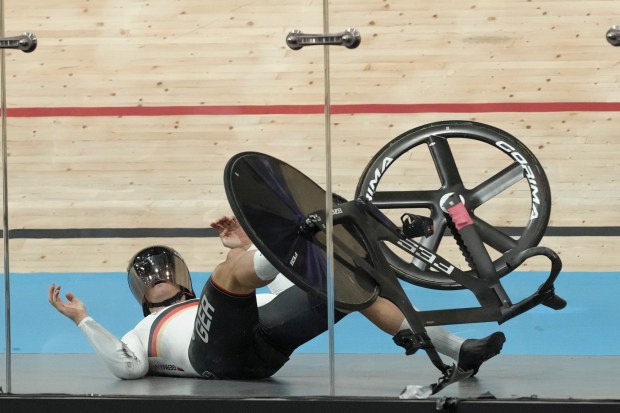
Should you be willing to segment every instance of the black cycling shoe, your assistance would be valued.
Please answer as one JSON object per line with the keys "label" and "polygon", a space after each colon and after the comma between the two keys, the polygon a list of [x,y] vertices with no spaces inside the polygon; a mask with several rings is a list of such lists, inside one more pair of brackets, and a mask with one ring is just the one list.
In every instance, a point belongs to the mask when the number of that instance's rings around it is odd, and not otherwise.
{"label": "black cycling shoe", "polygon": [[459,356],[458,367],[463,371],[473,370],[472,377],[476,374],[483,363],[493,357],[499,354],[506,339],[504,333],[500,332],[495,332],[487,337],[480,339],[468,339],[464,341],[459,352]]}

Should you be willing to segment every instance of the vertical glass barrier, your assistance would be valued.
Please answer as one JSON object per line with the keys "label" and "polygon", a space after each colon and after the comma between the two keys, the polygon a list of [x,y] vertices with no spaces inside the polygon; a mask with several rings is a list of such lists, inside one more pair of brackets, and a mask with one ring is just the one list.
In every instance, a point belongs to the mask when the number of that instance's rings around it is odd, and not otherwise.
{"label": "vertical glass barrier", "polygon": [[[300,54],[286,47],[286,32],[297,27],[320,33],[323,22],[321,4],[306,1],[254,3],[245,1],[209,2],[189,0],[169,3],[75,2],[61,6],[41,1],[28,3],[8,2],[6,12],[7,32],[33,31],[39,39],[39,49],[23,58],[16,50],[6,54],[10,87],[8,105],[12,296],[12,337],[15,364],[11,386],[14,393],[45,393],[147,395],[155,389],[150,379],[119,381],[95,354],[84,333],[48,303],[48,287],[61,285],[60,298],[67,303],[66,293],[72,293],[84,303],[89,316],[119,339],[143,319],[142,308],[128,288],[126,268],[132,256],[146,246],[161,245],[172,247],[181,254],[191,271],[194,291],[199,295],[214,268],[225,259],[227,251],[210,223],[231,212],[222,180],[227,161],[239,152],[258,151],[289,162],[324,187],[325,171],[323,49],[311,48]],[[261,398],[328,394],[327,345],[323,336],[304,345],[277,374],[295,380],[299,370],[319,379],[314,386],[296,386],[292,391],[260,382],[247,391]],[[179,381],[164,390],[170,394],[235,397],[234,391],[224,382]],[[166,371],[177,367],[162,362],[158,368]],[[159,349],[155,344],[147,350],[155,358]]]}
{"label": "vertical glass barrier", "polygon": [[[7,323],[10,312],[9,306],[10,300],[7,286],[10,280],[6,267],[8,263],[5,259],[4,247],[1,248],[0,258],[3,266],[2,277],[0,280],[0,377],[0,394],[10,391],[9,385],[10,367],[10,346],[10,338]],[[4,149],[5,141],[5,88],[6,84],[5,67],[5,55],[4,50],[0,50],[0,111],[2,111],[0,144],[2,145],[3,150],[0,150],[0,180],[4,189],[5,178],[4,167],[5,169]],[[0,37],[4,36],[4,2],[0,0]],[[7,212],[3,205],[5,200],[3,189],[0,194],[1,208],[3,214]],[[3,238],[6,235],[3,227]]]}
{"label": "vertical glass barrier", "polygon": [[[566,364],[579,378],[583,365],[596,376],[598,366],[617,364],[618,271],[618,207],[611,178],[617,170],[617,120],[607,112],[618,111],[617,54],[604,37],[611,1],[591,2],[577,16],[562,2],[505,4],[488,0],[442,8],[434,2],[332,2],[328,10],[318,1],[272,1],[268,2],[183,0],[174,2],[77,1],[62,5],[42,0],[6,3],[2,15],[6,35],[35,32],[39,45],[33,54],[14,49],[5,51],[7,98],[8,196],[10,223],[11,329],[1,317],[2,355],[11,354],[11,375],[4,356],[0,362],[0,388],[20,394],[41,393],[124,395],[148,395],[160,388],[152,380],[118,381],[96,354],[82,331],[47,303],[51,283],[83,300],[89,315],[118,339],[143,319],[143,310],[128,288],[126,269],[131,256],[146,246],[165,245],[177,250],[188,264],[197,295],[228,252],[210,223],[231,211],[224,185],[224,170],[230,158],[241,152],[262,152],[292,165],[322,188],[347,200],[363,197],[400,229],[402,216],[431,218],[435,225],[433,234],[409,236],[426,248],[412,259],[411,248],[382,247],[381,252],[398,272],[408,298],[423,311],[479,305],[468,290],[445,274],[449,265],[432,257],[444,256],[454,268],[465,271],[471,264],[452,235],[440,207],[449,193],[463,190],[487,239],[494,271],[506,271],[503,252],[539,243],[561,254],[564,266],[555,289],[570,305],[560,312],[541,305],[499,326],[496,322],[446,323],[448,332],[465,340],[501,331],[508,337],[500,356],[484,363],[476,381],[446,388],[439,396],[476,397],[488,390],[497,397],[614,398],[604,386],[577,388],[577,380],[554,393],[529,380],[529,371],[507,386],[505,372],[526,365],[537,367],[538,377],[558,378],[556,370],[531,361]],[[249,391],[257,398],[318,395],[395,397],[408,384],[428,385],[441,375],[422,351],[408,358],[390,337],[400,326],[388,325],[384,334],[358,312],[351,312],[332,330],[302,345],[276,375],[291,387],[256,381]],[[525,298],[549,276],[549,261],[538,257],[501,278],[514,301]],[[362,43],[355,49],[340,46],[312,47],[294,50],[285,42],[289,31],[342,33],[347,27],[359,30]],[[225,381],[178,380],[164,391],[171,395],[236,397]],[[346,235],[338,253],[360,254],[360,245]],[[369,271],[359,260],[333,262],[345,270]],[[169,371],[179,366],[153,360],[161,371]],[[5,279],[3,274],[0,305],[5,316]],[[446,363],[458,358],[458,350],[447,350]],[[159,357],[157,345],[148,348],[153,359]],[[334,335],[335,361],[328,344]],[[399,145],[385,146],[400,135]],[[374,293],[372,282],[361,289]]]}
{"label": "vertical glass barrier", "polygon": [[[369,3],[333,2],[330,12],[331,28],[355,27],[362,35],[358,49],[331,48],[332,156],[334,191],[348,199],[359,197],[372,201],[398,228],[404,228],[400,217],[408,213],[434,220],[434,234],[409,237],[424,246],[423,255],[410,256],[417,244],[405,243],[408,248],[385,247],[384,251],[413,304],[424,311],[481,306],[472,293],[449,276],[436,256],[443,256],[459,270],[469,271],[471,257],[464,258],[463,246],[452,235],[440,206],[450,193],[461,191],[466,206],[474,211],[474,220],[492,260],[491,275],[503,272],[502,283],[514,304],[528,297],[546,280],[552,270],[549,259],[537,255],[513,271],[502,263],[503,254],[539,244],[561,255],[564,267],[556,282],[556,293],[569,302],[564,310],[541,304],[499,325],[494,320],[477,322],[456,321],[445,326],[455,340],[484,337],[498,330],[507,336],[501,355],[483,363],[477,378],[450,386],[436,396],[476,397],[488,390],[497,397],[565,397],[613,398],[613,390],[607,385],[584,386],[568,380],[554,367],[558,362],[576,374],[587,369],[593,378],[610,374],[600,363],[617,363],[619,357],[615,321],[620,311],[613,291],[617,292],[618,260],[614,250],[618,243],[618,197],[606,193],[610,171],[617,174],[618,145],[611,136],[617,136],[618,120],[608,113],[619,99],[615,69],[619,53],[605,40],[605,31],[613,22],[605,17],[609,2],[590,6],[585,20],[574,19],[561,3],[546,5],[543,10],[532,3],[509,4],[484,1],[474,5],[451,2],[447,9],[439,3],[398,1]],[[406,358],[403,350],[357,313],[344,319],[336,329],[336,377],[376,377],[365,381],[338,381],[337,394],[396,397],[407,384],[428,385],[441,376],[423,350]],[[458,362],[459,351],[443,348],[442,360],[449,364]],[[582,70],[584,56],[597,56],[596,71]],[[570,20],[579,28],[568,39],[560,28]],[[604,332],[605,338],[590,340],[584,347],[579,340],[592,335],[592,331]],[[509,381],[504,374],[511,371],[524,376],[519,380]],[[544,380],[562,382],[562,389],[544,385]],[[596,25],[597,17],[608,23]],[[592,102],[583,106],[574,102]]]}

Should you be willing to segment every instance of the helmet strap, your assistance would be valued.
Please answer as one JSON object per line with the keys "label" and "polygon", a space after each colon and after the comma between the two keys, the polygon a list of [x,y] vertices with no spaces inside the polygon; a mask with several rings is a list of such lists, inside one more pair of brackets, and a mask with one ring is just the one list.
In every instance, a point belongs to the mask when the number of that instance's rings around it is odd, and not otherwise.
{"label": "helmet strap", "polygon": [[151,303],[147,301],[144,302],[144,305],[148,308],[161,307],[165,307],[170,305],[173,304],[178,301],[185,295],[185,291],[180,291],[172,297],[166,300],[159,302],[155,303]]}

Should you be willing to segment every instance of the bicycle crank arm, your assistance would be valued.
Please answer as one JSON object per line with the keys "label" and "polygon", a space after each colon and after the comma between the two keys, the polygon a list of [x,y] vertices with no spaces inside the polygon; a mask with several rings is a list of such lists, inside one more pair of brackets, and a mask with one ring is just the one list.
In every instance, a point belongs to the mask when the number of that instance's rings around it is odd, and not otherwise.
{"label": "bicycle crank arm", "polygon": [[320,34],[306,34],[298,30],[294,30],[289,33],[286,38],[286,42],[289,47],[294,50],[299,50],[306,46],[323,45],[337,45],[352,49],[358,47],[361,42],[361,36],[359,30],[352,28],[347,28],[344,32],[333,34],[322,35]]}
{"label": "bicycle crank arm", "polygon": [[0,38],[0,49],[18,49],[26,53],[29,53],[35,50],[37,46],[37,40],[36,36],[32,33],[25,33],[21,35],[13,37]]}

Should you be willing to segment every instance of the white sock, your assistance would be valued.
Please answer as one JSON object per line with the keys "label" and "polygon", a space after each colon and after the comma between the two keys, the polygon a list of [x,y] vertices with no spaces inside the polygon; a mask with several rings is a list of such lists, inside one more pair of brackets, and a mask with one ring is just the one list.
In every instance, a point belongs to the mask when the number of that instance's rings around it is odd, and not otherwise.
{"label": "white sock", "polygon": [[254,270],[257,275],[261,280],[266,281],[270,281],[274,280],[279,273],[279,271],[263,256],[261,252],[257,250],[254,254],[253,260],[254,262]]}
{"label": "white sock", "polygon": [[[260,278],[266,281],[272,280],[267,286],[273,295],[277,295],[294,285],[294,284],[276,270],[257,249],[255,245],[250,245],[249,251],[253,250],[257,251],[254,256],[254,263],[255,271]],[[277,274],[272,278],[274,271]]]}
{"label": "white sock", "polygon": [[292,282],[281,274],[278,274],[272,282],[267,285],[267,286],[272,293],[277,295],[294,285]]}
{"label": "white sock", "polygon": [[[441,326],[429,326],[425,328],[432,342],[435,346],[438,352],[458,362],[459,353],[462,343],[466,340],[458,336],[453,334]],[[400,330],[411,329],[409,324],[406,319],[405,319],[401,325]]]}

